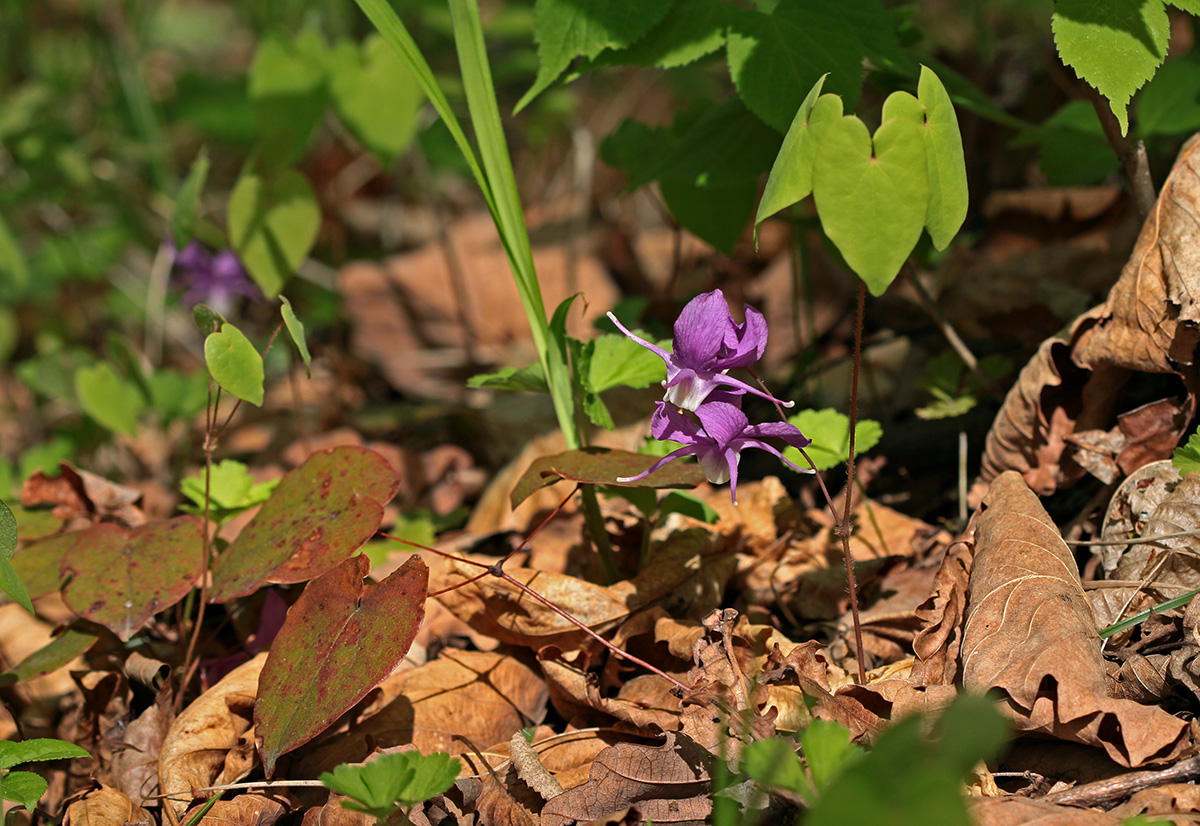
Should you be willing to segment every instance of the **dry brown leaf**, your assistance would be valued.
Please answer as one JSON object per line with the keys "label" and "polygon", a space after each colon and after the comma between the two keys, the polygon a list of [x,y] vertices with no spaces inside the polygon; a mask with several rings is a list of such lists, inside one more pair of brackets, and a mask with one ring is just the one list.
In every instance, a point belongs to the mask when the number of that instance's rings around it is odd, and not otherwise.
{"label": "dry brown leaf", "polygon": [[[1184,591],[1200,588],[1200,536],[1190,536],[1130,545],[1122,556],[1110,577],[1115,580],[1138,581],[1149,578],[1156,584],[1180,586]],[[1161,503],[1145,526],[1142,537],[1151,537],[1200,529],[1200,474],[1187,474]],[[1179,595],[1180,591],[1175,589],[1160,589],[1151,584],[1145,590],[1159,601]]]}
{"label": "dry brown leaf", "polygon": [[506,742],[516,730],[538,723],[546,713],[547,689],[540,676],[517,659],[495,653],[445,649],[438,658],[392,678],[394,698],[377,711],[352,725],[349,730],[312,747],[300,757],[295,772],[313,778],[341,763],[362,761],[371,752],[371,743],[382,748],[412,743],[422,753],[441,751],[458,754],[472,750],[460,736],[481,750],[497,742]]}
{"label": "dry brown leaf", "polygon": [[[250,770],[256,758],[251,727],[259,675],[267,657],[265,652],[234,670],[189,705],[174,721],[162,745],[158,766],[160,793],[164,795],[164,803],[177,817],[183,814],[194,798],[194,790],[236,781]],[[205,799],[212,793],[200,793]]]}
{"label": "dry brown leaf", "polygon": [[200,820],[198,826],[270,826],[276,822],[293,808],[292,802],[283,794],[244,793],[227,800],[223,799],[216,802]]}
{"label": "dry brown leaf", "polygon": [[542,811],[541,826],[566,826],[575,821],[586,821],[605,816],[635,804],[643,817],[657,824],[704,824],[712,809],[707,768],[712,755],[682,734],[669,732],[661,746],[650,746],[622,743],[605,750],[596,757],[588,782],[567,791],[548,802]]}
{"label": "dry brown leaf", "polygon": [[[1189,783],[1172,783],[1138,791],[1127,801],[1110,810],[1112,814],[1124,818],[1130,818],[1138,815],[1161,816],[1200,812],[1200,786]],[[1195,818],[1180,818],[1185,822],[1192,822]]]}
{"label": "dry brown leaf", "polygon": [[1109,698],[1097,631],[1071,554],[1037,498],[1017,472],[1009,471],[994,480],[977,523],[975,555],[962,651],[964,687],[974,691],[1001,690],[1007,701],[1011,718],[1019,730],[1035,731],[1104,748],[1114,760],[1130,767],[1174,758],[1188,745],[1188,725],[1159,708]]}
{"label": "dry brown leaf", "polygon": [[64,826],[155,826],[156,821],[148,811],[135,803],[122,791],[108,786],[101,786],[68,806],[63,819]]}
{"label": "dry brown leaf", "polygon": [[971,812],[976,826],[1121,826],[1123,819],[1113,814],[1091,809],[1081,809],[1029,798],[1011,796],[1002,798],[987,798],[972,801]]}
{"label": "dry brown leaf", "polygon": [[[922,685],[953,684],[957,678],[962,637],[962,626],[965,614],[972,555],[967,545],[962,542],[955,544],[946,554],[934,580],[930,595],[913,613],[924,624],[914,637],[912,645],[918,661],[913,670],[912,677],[914,683]],[[973,528],[969,526],[966,535],[971,536]]]}
{"label": "dry brown leaf", "polygon": [[174,720],[171,704],[171,693],[168,687],[159,691],[154,704],[145,710],[125,728],[124,736],[118,746],[114,747],[111,771],[113,785],[123,791],[138,805],[158,806],[158,760],[162,746]]}
{"label": "dry brown leaf", "polygon": [[91,515],[112,517],[129,527],[136,527],[146,523],[145,514],[134,504],[143,497],[139,490],[112,482],[89,471],[78,469],[66,462],[60,462],[58,474],[51,478],[41,470],[36,471],[24,483],[22,491],[22,504],[27,507],[54,505],[53,514],[60,519]]}

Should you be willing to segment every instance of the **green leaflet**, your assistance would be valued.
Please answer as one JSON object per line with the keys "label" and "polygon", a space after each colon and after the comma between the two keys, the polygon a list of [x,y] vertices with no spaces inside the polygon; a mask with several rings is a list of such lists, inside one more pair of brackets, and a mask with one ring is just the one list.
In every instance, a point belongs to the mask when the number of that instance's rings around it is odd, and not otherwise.
{"label": "green leaflet", "polygon": [[227,214],[231,242],[251,276],[269,299],[277,296],[286,281],[297,269],[312,248],[320,225],[321,213],[314,193],[306,178],[298,172],[287,170],[269,181],[256,174],[245,174],[239,180],[230,196]]}
{"label": "green leaflet", "polygon": [[935,248],[945,250],[966,218],[969,197],[962,139],[953,105],[945,88],[935,73],[922,65],[918,93],[925,112],[924,127],[929,194],[925,223]]}
{"label": "green leaflet", "polygon": [[264,370],[261,356],[244,334],[233,325],[226,323],[220,330],[209,335],[205,341],[205,358],[208,369],[212,377],[226,392],[260,407],[264,397]]}

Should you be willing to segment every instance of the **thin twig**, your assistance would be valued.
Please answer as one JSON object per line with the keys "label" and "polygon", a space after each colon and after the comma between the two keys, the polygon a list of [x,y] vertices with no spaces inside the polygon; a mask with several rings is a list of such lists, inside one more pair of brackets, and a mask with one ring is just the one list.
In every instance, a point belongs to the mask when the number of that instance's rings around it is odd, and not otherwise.
{"label": "thin twig", "polygon": [[1165,769],[1134,772],[1103,780],[1085,784],[1043,796],[1042,800],[1060,805],[1093,807],[1116,802],[1124,799],[1141,790],[1200,777],[1200,756],[1193,756]]}
{"label": "thin twig", "polygon": [[1194,530],[1174,533],[1170,533],[1152,536],[1118,540],[1064,540],[1067,545],[1078,546],[1119,546],[1141,544],[1152,544],[1161,540],[1194,537],[1200,536],[1200,530]]}

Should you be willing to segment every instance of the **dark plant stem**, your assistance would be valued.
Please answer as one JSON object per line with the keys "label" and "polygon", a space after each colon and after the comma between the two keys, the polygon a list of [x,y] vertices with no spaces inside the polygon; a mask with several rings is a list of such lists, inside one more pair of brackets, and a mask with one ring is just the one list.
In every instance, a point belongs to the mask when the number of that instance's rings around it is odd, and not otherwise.
{"label": "dark plant stem", "polygon": [[856,646],[855,651],[859,674],[859,684],[866,684],[866,669],[856,584],[849,541],[852,495],[855,478],[855,433],[858,416],[858,385],[862,354],[862,337],[866,289],[865,283],[860,279],[858,283],[854,349],[850,403],[846,495],[843,517],[837,527],[837,532],[841,538],[846,569]]}
{"label": "dark plant stem", "polygon": [[603,519],[594,485],[583,483],[580,487],[581,508],[588,531],[597,550],[605,585],[612,585],[620,579],[612,546]]}

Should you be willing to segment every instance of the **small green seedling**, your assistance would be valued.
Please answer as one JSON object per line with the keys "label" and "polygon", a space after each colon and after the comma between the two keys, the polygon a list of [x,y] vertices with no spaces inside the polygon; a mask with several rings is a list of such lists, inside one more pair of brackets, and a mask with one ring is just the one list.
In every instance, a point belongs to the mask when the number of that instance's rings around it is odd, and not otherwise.
{"label": "small green seedling", "polygon": [[29,771],[10,771],[15,766],[26,763],[91,756],[85,749],[70,743],[54,739],[42,738],[18,742],[0,741],[0,797],[22,806],[32,813],[48,786],[47,781],[37,774]]}
{"label": "small green seedling", "polygon": [[1192,434],[1185,445],[1176,449],[1172,455],[1172,465],[1183,475],[1200,471],[1200,431]]}
{"label": "small green seedling", "polygon": [[[805,451],[818,471],[828,470],[848,460],[849,417],[831,408],[819,410],[804,410],[788,418],[788,423],[796,426],[813,442]],[[855,428],[855,455],[860,455],[875,446],[882,436],[882,428],[876,420],[863,419],[857,422]],[[797,449],[789,447],[783,453],[784,458],[803,467],[806,463]]]}
{"label": "small green seedling", "polygon": [[343,807],[372,815],[382,824],[392,815],[444,792],[451,787],[461,771],[461,762],[445,753],[423,755],[415,751],[383,754],[374,760],[362,765],[341,764],[331,773],[323,773],[319,779],[329,789],[351,799],[342,802]]}
{"label": "small green seedling", "polygon": [[[212,466],[209,487],[210,503],[209,516],[221,524],[250,507],[260,504],[268,499],[280,480],[255,483],[244,464],[227,458]],[[184,478],[181,483],[181,492],[195,504],[180,506],[184,512],[199,515],[204,514],[205,490],[204,473],[200,472]]]}

